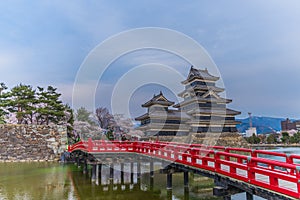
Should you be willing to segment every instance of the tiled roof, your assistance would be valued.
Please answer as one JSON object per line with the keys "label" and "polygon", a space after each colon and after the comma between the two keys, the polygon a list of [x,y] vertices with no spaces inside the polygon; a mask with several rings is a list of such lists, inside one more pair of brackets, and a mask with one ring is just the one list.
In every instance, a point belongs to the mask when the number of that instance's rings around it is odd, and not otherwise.
{"label": "tiled roof", "polygon": [[135,120],[139,121],[143,119],[150,118],[164,118],[162,119],[169,118],[174,118],[183,119],[187,119],[191,118],[184,112],[180,112],[179,110],[168,110],[167,112],[157,111],[152,112],[148,113],[146,113],[143,115],[136,118],[135,119]]}
{"label": "tiled roof", "polygon": [[221,88],[214,86],[209,86],[201,85],[197,85],[193,87],[190,87],[179,93],[178,96],[182,97],[184,94],[188,92],[188,93],[192,93],[198,90],[208,91],[209,90],[215,91],[217,93],[222,92],[226,89],[222,88]]}
{"label": "tiled roof", "polygon": [[203,101],[208,102],[226,103],[229,103],[233,101],[231,99],[227,99],[220,97],[219,99],[207,97],[208,98],[197,97],[199,96],[195,97],[194,97],[187,100],[185,100],[179,103],[174,105],[173,107],[178,108],[182,106],[183,105],[189,104],[196,101],[203,102]]}
{"label": "tiled roof", "polygon": [[165,97],[161,91],[160,92],[158,95],[154,95],[152,99],[143,104],[142,103],[142,107],[149,107],[149,106],[157,104],[157,105],[170,106],[174,104],[174,102],[170,101]]}
{"label": "tiled roof", "polygon": [[225,125],[236,125],[241,124],[241,122],[233,120],[212,120],[214,119],[210,120],[200,120],[194,119],[192,120],[187,122],[187,124],[204,124],[223,125],[227,124]]}
{"label": "tiled roof", "polygon": [[165,123],[160,124],[156,123],[148,123],[150,124],[143,125],[138,128],[141,129],[147,129],[145,130],[153,129],[165,129],[163,130],[170,129],[185,129],[185,131],[188,131],[189,130],[189,126],[188,125],[184,123],[180,124],[169,124],[167,123],[163,124]]}
{"label": "tiled roof", "polygon": [[201,108],[199,109],[195,109],[189,112],[189,114],[203,113],[208,114],[219,114],[226,115],[224,114],[229,115],[237,115],[241,114],[241,112],[226,108],[227,109],[223,108],[224,109],[220,108],[211,108],[213,109],[207,108]]}
{"label": "tiled roof", "polygon": [[214,76],[209,73],[207,69],[207,68],[203,70],[194,68],[195,67],[191,66],[189,74],[186,80],[181,83],[184,83],[185,84],[191,80],[194,80],[192,79],[197,78],[205,80],[210,80],[215,81],[219,80],[219,77]]}

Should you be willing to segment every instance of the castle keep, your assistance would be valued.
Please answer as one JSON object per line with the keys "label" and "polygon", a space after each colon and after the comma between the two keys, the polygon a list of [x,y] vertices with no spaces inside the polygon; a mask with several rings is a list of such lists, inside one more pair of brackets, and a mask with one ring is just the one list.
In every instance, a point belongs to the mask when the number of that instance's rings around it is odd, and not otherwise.
{"label": "castle keep", "polygon": [[235,121],[235,116],[240,114],[240,112],[227,108],[227,105],[233,101],[222,97],[219,94],[226,89],[215,86],[219,78],[210,74],[207,69],[197,69],[192,66],[186,79],[180,83],[184,85],[185,90],[178,94],[179,97],[183,98],[183,101],[176,104],[165,97],[161,91],[158,95],[154,95],[152,99],[141,105],[147,109],[147,113],[134,119],[141,122],[140,130],[144,132],[148,136],[185,136],[189,134],[198,135],[202,133],[208,134],[227,133],[237,133],[236,125],[240,122]]}

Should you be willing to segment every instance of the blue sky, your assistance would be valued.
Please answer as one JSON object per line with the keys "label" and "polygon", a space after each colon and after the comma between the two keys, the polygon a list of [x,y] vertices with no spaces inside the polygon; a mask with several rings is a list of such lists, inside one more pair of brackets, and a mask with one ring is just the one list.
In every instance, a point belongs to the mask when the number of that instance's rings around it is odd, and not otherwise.
{"label": "blue sky", "polygon": [[[10,88],[20,83],[45,86],[50,84],[56,86],[63,94],[64,101],[71,103],[72,89],[76,74],[88,53],[100,43],[109,37],[120,32],[135,28],[148,27],[159,27],[172,29],[183,33],[191,37],[205,48],[218,67],[225,85],[227,97],[233,99],[233,103],[228,106],[242,112],[241,118],[250,111],[255,115],[281,117],[300,118],[299,94],[300,54],[300,1],[296,0],[254,0],[242,1],[238,0],[202,1],[120,1],[106,1],[51,1],[0,1],[0,82],[5,82]],[[189,68],[188,63],[168,53],[155,51],[141,51],[122,56],[119,60],[113,62],[100,83],[96,98],[97,104],[108,106],[109,102],[102,96],[109,96],[114,83],[127,71],[134,66],[146,63],[157,62],[169,65],[180,70],[183,76],[187,75]],[[138,106],[164,88],[158,86],[152,87],[145,86],[144,90],[140,89],[135,92],[130,104],[133,115],[144,112]],[[175,101],[174,95],[166,91],[167,95]]]}

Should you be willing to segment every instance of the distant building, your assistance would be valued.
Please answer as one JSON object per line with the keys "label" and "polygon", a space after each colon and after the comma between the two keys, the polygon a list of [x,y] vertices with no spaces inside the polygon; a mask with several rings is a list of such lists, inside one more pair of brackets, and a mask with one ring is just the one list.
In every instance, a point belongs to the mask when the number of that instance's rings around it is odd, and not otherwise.
{"label": "distant building", "polygon": [[296,130],[299,131],[300,131],[300,120],[296,120],[298,121],[295,121],[296,126]]}
{"label": "distant building", "polygon": [[256,127],[253,127],[252,117],[252,113],[250,112],[248,112],[249,118],[249,127],[246,131],[244,137],[249,137],[253,136],[253,133],[256,137],[257,135],[257,131]]}
{"label": "distant building", "polygon": [[249,137],[253,136],[253,134],[257,136],[257,131],[256,127],[250,127],[246,130],[245,137]]}
{"label": "distant building", "polygon": [[[191,66],[189,74],[186,80],[182,81],[182,83],[186,89],[177,95],[184,99],[183,101],[175,105],[164,97],[162,93],[156,95],[149,101],[141,106],[148,108],[148,113],[136,118],[137,121],[141,121],[141,126],[138,128],[143,131],[148,135],[186,135],[189,133],[237,133],[236,125],[241,123],[235,120],[235,116],[240,114],[241,112],[226,108],[226,105],[233,100],[222,98],[219,94],[225,89],[217,87],[215,83],[220,79],[210,74],[207,69],[203,70],[192,68]],[[172,106],[177,109],[169,109],[169,106]]]}
{"label": "distant building", "polygon": [[281,130],[283,131],[296,130],[300,131],[300,120],[296,121],[291,121],[288,117],[286,120],[282,121],[281,122]]}

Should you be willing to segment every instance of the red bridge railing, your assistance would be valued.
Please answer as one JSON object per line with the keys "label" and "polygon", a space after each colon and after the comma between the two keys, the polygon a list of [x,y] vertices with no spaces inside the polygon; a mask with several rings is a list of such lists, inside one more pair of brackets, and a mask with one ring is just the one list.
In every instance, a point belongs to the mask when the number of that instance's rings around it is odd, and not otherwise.
{"label": "red bridge railing", "polygon": [[90,139],[87,141],[81,141],[73,145],[69,146],[69,152],[77,151],[78,150],[90,153],[123,152],[139,153],[149,156],[163,159],[216,173],[226,176],[254,185],[298,199],[300,198],[300,165],[294,162],[300,160],[300,155],[287,155],[283,153],[274,152],[262,150],[255,150],[243,148],[229,148],[217,146],[209,146],[198,144],[187,144],[171,142],[155,142],[109,141],[99,140],[93,141]]}

